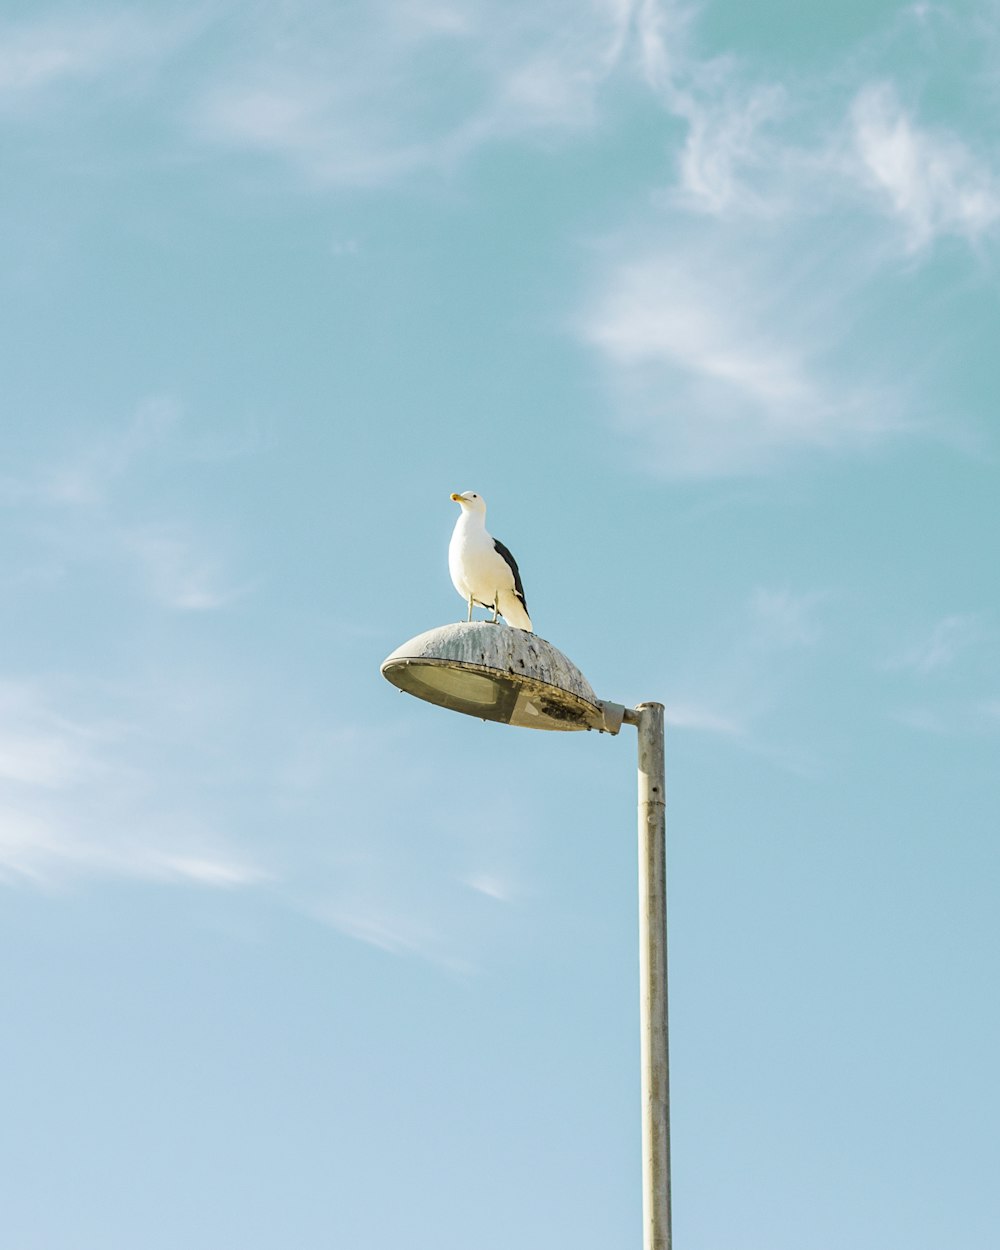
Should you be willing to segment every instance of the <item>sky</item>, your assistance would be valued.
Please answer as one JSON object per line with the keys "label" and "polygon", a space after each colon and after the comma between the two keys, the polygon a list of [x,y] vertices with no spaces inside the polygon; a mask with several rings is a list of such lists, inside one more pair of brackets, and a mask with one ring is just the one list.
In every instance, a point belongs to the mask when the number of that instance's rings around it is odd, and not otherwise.
{"label": "sky", "polygon": [[634,735],[556,734],[479,723],[402,695],[379,675],[380,660],[411,636],[465,615],[446,570],[456,490],[485,496],[489,527],[517,556],[535,629],[579,666],[602,699],[666,706],[674,1234],[682,1250],[993,1250],[1000,1215],[999,1083],[1000,579],[997,555],[1000,211],[1000,13],[996,1],[806,6],[786,0],[411,0],[52,4],[7,0],[0,15],[0,430],[0,1238],[6,1250],[389,1250],[607,1250],[641,1241]]}

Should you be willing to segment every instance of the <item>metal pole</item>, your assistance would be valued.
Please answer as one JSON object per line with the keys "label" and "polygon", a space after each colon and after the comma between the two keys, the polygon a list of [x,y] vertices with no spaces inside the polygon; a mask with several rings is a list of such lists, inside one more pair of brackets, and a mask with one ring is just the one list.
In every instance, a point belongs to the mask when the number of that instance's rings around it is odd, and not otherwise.
{"label": "metal pole", "polygon": [[671,1250],[671,1207],[669,1105],[669,1050],[668,1045],[664,726],[664,705],[653,702],[640,704],[624,718],[638,727],[638,798],[641,1069],[642,1106],[643,1250]]}

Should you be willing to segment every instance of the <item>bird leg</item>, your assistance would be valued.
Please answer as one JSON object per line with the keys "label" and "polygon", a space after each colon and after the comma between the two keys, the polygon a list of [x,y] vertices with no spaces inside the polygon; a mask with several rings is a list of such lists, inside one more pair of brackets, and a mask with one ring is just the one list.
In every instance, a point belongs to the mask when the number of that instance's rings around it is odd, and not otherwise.
{"label": "bird leg", "polygon": [[471,622],[472,618],[474,599],[471,593],[468,600],[468,611],[467,622]]}
{"label": "bird leg", "polygon": [[499,615],[499,599],[498,592],[495,591],[493,608],[494,612],[492,623],[497,623]]}

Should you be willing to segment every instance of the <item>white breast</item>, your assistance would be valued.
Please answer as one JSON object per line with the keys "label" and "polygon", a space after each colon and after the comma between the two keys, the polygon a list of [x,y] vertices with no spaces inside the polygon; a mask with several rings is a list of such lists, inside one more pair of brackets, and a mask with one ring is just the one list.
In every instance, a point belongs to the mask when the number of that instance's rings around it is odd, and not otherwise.
{"label": "white breast", "polygon": [[515,586],[511,568],[495,549],[493,539],[482,524],[469,524],[477,519],[464,512],[457,521],[449,547],[449,571],[457,592],[467,601],[470,595],[480,604],[492,607],[497,591],[510,590]]}

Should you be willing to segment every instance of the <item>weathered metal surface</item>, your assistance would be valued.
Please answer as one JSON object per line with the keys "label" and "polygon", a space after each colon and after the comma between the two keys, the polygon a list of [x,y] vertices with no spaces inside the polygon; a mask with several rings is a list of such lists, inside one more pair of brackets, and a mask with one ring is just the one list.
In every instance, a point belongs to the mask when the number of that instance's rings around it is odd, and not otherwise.
{"label": "weathered metal surface", "polygon": [[382,664],[382,673],[392,682],[407,689],[406,678],[399,668],[404,665],[439,665],[444,668],[457,668],[507,681],[516,691],[516,698],[504,720],[523,727],[570,730],[596,729],[615,734],[620,729],[623,708],[600,701],[579,669],[553,645],[536,634],[504,625],[481,622],[458,622],[424,632],[398,647]]}
{"label": "weathered metal surface", "polygon": [[667,983],[667,938],[665,834],[664,708],[658,703],[642,703],[627,719],[638,726],[638,791],[641,1061],[643,1162],[643,1250],[671,1250],[670,1112]]}
{"label": "weathered metal surface", "polygon": [[569,690],[596,708],[599,700],[579,669],[551,644],[536,634],[488,621],[454,623],[426,631],[397,648],[387,659],[386,663],[396,659],[428,659],[447,660],[517,674],[528,674],[534,679],[563,690]]}

